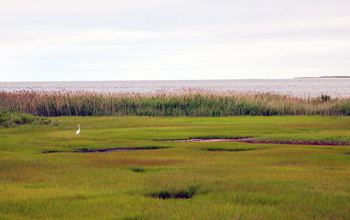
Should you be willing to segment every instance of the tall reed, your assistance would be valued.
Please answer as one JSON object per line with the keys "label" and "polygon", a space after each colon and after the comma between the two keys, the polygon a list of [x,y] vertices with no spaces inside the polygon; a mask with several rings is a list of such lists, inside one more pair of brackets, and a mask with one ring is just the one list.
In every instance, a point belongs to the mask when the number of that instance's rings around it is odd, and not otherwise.
{"label": "tall reed", "polygon": [[128,94],[81,92],[47,92],[25,91],[8,92],[0,91],[0,109],[11,111],[19,111],[25,113],[29,113],[41,116],[93,116],[112,115],[116,116],[129,115],[160,116],[223,116],[246,115],[262,115],[266,116],[273,115],[350,115],[350,98],[339,98],[331,99],[330,97],[308,98],[300,98],[284,95],[280,95],[268,93],[217,93],[201,91],[192,91],[176,93],[169,93],[149,94],[145,95],[139,94]]}

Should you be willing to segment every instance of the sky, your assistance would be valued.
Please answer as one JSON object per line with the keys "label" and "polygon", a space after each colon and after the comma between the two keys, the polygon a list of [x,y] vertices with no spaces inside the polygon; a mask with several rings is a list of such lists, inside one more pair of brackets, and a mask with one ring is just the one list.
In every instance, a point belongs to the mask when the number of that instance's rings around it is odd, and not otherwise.
{"label": "sky", "polygon": [[19,0],[0,0],[0,81],[62,81],[111,80],[152,80],[209,79],[290,78],[303,76],[350,75],[350,0],[344,0],[177,0]]}

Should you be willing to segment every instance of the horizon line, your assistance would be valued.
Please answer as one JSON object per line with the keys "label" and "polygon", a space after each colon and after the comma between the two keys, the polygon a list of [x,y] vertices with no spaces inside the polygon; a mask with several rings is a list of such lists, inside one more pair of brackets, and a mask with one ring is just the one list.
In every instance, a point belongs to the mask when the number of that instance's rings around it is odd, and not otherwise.
{"label": "horizon line", "polygon": [[350,78],[350,75],[338,75],[334,76],[309,76],[278,78],[228,78],[222,79],[218,78],[216,79],[122,79],[118,80],[114,79],[92,80],[22,80],[4,81],[0,81],[0,83],[32,83],[51,82],[138,82],[159,81],[214,81],[235,80],[283,80],[304,79],[313,78],[313,79],[317,78],[319,79],[340,78],[344,79],[345,78]]}

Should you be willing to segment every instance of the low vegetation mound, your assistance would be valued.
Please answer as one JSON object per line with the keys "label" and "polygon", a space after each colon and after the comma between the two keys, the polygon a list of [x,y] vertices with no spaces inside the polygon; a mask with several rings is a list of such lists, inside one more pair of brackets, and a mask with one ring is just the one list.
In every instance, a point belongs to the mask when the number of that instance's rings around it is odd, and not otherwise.
{"label": "low vegetation mound", "polygon": [[145,172],[145,169],[141,167],[133,167],[135,168],[131,168],[131,171],[138,173],[142,173]]}
{"label": "low vegetation mound", "polygon": [[327,95],[313,98],[299,98],[285,95],[281,95],[266,93],[249,93],[245,94],[227,93],[191,92],[159,94],[127,94],[105,93],[79,92],[46,92],[24,91],[10,92],[2,91],[0,94],[0,108],[43,116],[99,116],[103,115],[107,116],[111,115],[120,116],[125,115],[148,116],[224,116],[247,115],[261,115],[265,116],[274,115],[350,115],[350,98],[333,98]]}
{"label": "low vegetation mound", "polygon": [[50,121],[49,119],[36,116],[32,115],[33,114],[28,114],[16,112],[0,111],[0,127],[13,127],[19,125],[35,123],[39,123],[46,124],[50,123]]}
{"label": "low vegetation mound", "polygon": [[161,199],[189,199],[193,197],[196,193],[198,191],[198,187],[191,186],[190,188],[179,190],[163,190],[149,194],[150,197]]}

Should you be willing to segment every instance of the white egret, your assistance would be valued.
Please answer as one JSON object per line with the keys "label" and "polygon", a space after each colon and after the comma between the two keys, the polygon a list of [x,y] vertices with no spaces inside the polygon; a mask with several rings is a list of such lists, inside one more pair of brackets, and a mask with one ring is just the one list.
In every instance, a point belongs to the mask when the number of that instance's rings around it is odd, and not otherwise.
{"label": "white egret", "polygon": [[78,130],[76,131],[76,135],[79,135],[80,133],[80,124],[78,124]]}

